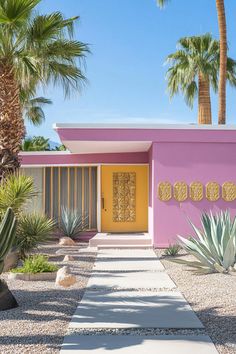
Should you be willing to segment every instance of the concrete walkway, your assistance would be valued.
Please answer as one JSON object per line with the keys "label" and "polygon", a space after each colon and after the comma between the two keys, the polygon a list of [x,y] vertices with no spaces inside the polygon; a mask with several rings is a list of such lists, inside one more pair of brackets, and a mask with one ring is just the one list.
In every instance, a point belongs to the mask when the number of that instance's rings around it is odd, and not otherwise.
{"label": "concrete walkway", "polygon": [[[112,249],[108,250],[99,250],[93,271],[88,283],[88,287],[71,321],[68,334],[65,338],[60,354],[73,353],[83,354],[91,352],[97,354],[101,354],[110,352],[120,354],[140,354],[144,353],[155,354],[217,354],[216,349],[208,336],[202,334],[204,327],[183,296],[177,289],[175,285],[166,272],[162,264],[157,258],[153,250],[126,250]],[[182,330],[189,331],[189,334],[183,335]],[[172,332],[181,331],[177,335]],[[160,335],[161,330],[164,334]]]}

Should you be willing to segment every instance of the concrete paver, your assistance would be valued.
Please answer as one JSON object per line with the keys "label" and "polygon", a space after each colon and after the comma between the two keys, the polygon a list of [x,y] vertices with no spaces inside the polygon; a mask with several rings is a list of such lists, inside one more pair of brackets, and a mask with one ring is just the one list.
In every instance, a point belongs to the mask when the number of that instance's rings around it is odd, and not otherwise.
{"label": "concrete paver", "polygon": [[139,259],[141,258],[145,260],[146,259],[150,260],[151,259],[157,260],[157,257],[153,249],[140,249],[142,250],[136,249],[135,250],[129,249],[110,249],[108,250],[99,250],[97,257],[97,259],[104,258],[125,258],[132,259],[134,258]]}
{"label": "concrete paver", "polygon": [[177,288],[175,284],[168,275],[164,272],[150,272],[146,271],[136,272],[132,271],[128,272],[119,272],[101,271],[99,272],[93,272],[90,277],[87,285],[87,289],[107,289],[112,288],[135,289],[172,289]]}
{"label": "concrete paver", "polygon": [[203,328],[203,326],[180,292],[128,291],[123,290],[119,291],[104,291],[87,291],[81,301],[73,317],[69,326],[71,328],[131,328]]}
{"label": "concrete paver", "polygon": [[105,270],[110,271],[131,271],[129,270],[138,271],[146,270],[149,271],[164,271],[165,269],[161,262],[157,259],[158,258],[149,260],[140,258],[141,259],[133,258],[126,258],[128,259],[122,258],[113,258],[109,259],[103,258],[98,258],[95,263],[94,266],[94,270],[97,271]]}
{"label": "concrete paver", "polygon": [[152,336],[116,335],[106,335],[88,336],[83,335],[79,336],[75,335],[66,336],[62,347],[61,354],[68,354],[77,352],[81,354],[91,353],[102,354],[108,353],[109,351],[115,354],[191,354],[216,354],[218,353],[213,344],[208,336],[200,335],[196,336],[168,335]]}

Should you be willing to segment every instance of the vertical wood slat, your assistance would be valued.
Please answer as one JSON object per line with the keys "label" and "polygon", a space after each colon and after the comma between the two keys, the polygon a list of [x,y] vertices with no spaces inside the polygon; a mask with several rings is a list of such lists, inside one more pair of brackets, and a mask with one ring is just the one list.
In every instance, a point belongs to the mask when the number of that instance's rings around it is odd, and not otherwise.
{"label": "vertical wood slat", "polygon": [[53,215],[53,170],[54,172],[53,167],[51,167],[50,170],[50,188],[51,186],[50,191],[51,192],[50,199],[51,199],[50,202],[50,216],[52,219]]}
{"label": "vertical wood slat", "polygon": [[46,169],[44,166],[43,171],[43,207],[45,213],[46,211]]}
{"label": "vertical wood slat", "polygon": [[82,186],[81,191],[82,193],[81,198],[82,212],[82,216],[83,228],[84,226],[84,219],[85,218],[84,211],[85,204],[84,191],[84,185],[85,187],[84,178],[85,178],[84,175],[85,175],[84,172],[84,167],[82,167],[81,171],[82,175],[81,173]]}
{"label": "vertical wood slat", "polygon": [[77,169],[75,166],[74,171],[74,209],[78,208],[77,207]]}
{"label": "vertical wood slat", "polygon": [[68,167],[67,170],[67,182],[68,182],[67,186],[67,190],[68,196],[67,195],[68,199],[67,201],[68,205],[68,209],[70,209],[70,167]]}
{"label": "vertical wood slat", "polygon": [[57,189],[58,195],[58,217],[60,220],[61,214],[61,167],[58,167],[58,191]]}
{"label": "vertical wood slat", "polygon": [[89,167],[89,229],[91,229],[92,217],[92,169],[93,168]]}

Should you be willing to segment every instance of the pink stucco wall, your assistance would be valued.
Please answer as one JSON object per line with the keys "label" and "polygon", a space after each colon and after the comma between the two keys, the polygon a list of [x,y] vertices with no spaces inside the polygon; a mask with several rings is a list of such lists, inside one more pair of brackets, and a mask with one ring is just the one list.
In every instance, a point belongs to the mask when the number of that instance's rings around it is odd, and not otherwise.
{"label": "pink stucco wall", "polygon": [[22,153],[20,158],[22,166],[33,165],[37,166],[66,165],[88,164],[115,163],[148,163],[148,152],[140,152],[138,153],[114,153],[92,154],[67,154],[69,153],[61,154],[57,154],[53,153],[49,154],[26,154]]}
{"label": "pink stucco wall", "polygon": [[168,181],[173,184],[177,181],[184,181],[189,184],[193,181],[199,181],[205,184],[210,181],[216,181],[221,185],[227,181],[231,181],[236,182],[236,143],[223,143],[183,142],[174,143],[168,142],[154,143],[150,151],[149,155],[153,170],[152,175],[153,191],[150,202],[153,213],[153,224],[152,229],[155,247],[164,247],[171,243],[175,242],[177,238],[177,234],[184,236],[188,236],[192,234],[192,230],[188,223],[187,216],[195,223],[199,225],[200,216],[202,212],[211,210],[215,211],[229,209],[233,215],[236,215],[236,201],[232,202],[225,202],[221,198],[216,202],[209,202],[205,198],[199,202],[194,202],[188,199],[184,202],[180,203],[173,199],[168,202],[162,202],[157,197],[157,191],[158,183],[162,181]]}

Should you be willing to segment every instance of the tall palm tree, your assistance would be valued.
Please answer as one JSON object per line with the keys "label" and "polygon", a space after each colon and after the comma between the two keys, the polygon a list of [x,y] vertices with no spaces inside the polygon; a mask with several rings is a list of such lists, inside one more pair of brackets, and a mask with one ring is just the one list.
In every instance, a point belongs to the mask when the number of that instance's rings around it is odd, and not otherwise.
{"label": "tall palm tree", "polygon": [[[220,36],[220,59],[219,82],[219,98],[218,121],[219,124],[226,124],[226,91],[227,69],[227,26],[226,21],[225,4],[224,0],[215,0],[216,4],[218,19],[218,24]],[[170,0],[157,0],[157,4],[162,8]]]}
{"label": "tall palm tree", "polygon": [[[210,89],[212,87],[216,93],[218,91],[218,85],[220,48],[219,41],[213,39],[209,33],[202,36],[195,36],[182,38],[178,42],[177,51],[167,57],[167,63],[171,64],[167,72],[168,89],[170,93],[171,97],[181,91],[185,98],[186,103],[192,108],[194,100],[198,94],[198,124],[212,124]],[[232,86],[236,87],[236,61],[228,57],[227,64],[227,79]]]}
{"label": "tall palm tree", "polygon": [[43,15],[37,15],[34,8],[39,4],[41,0],[0,0],[0,120],[0,179],[7,172],[13,171],[20,166],[18,155],[21,143],[25,133],[22,104],[20,94],[21,90],[28,91],[35,91],[39,83],[43,85],[53,84],[63,86],[66,98],[72,90],[79,91],[85,79],[81,69],[81,62],[89,51],[88,46],[83,43],[73,39],[73,32],[74,24],[78,17],[71,18],[67,19],[59,12]]}
{"label": "tall palm tree", "polygon": [[226,16],[225,11],[224,0],[216,0],[217,11],[218,17],[218,21],[220,37],[220,64],[219,87],[219,100],[218,123],[220,124],[225,124],[226,122],[226,83],[227,61],[227,33]]}

